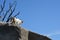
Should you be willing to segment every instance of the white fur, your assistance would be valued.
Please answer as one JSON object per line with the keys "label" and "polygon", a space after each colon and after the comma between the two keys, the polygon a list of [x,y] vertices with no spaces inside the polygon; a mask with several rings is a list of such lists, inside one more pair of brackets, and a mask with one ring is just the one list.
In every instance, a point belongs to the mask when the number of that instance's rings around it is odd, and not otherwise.
{"label": "white fur", "polygon": [[[23,21],[14,17],[13,16],[10,20],[10,22],[16,24],[16,25],[20,25],[24,22]],[[13,22],[13,18],[14,20],[16,22]]]}
{"label": "white fur", "polygon": [[15,18],[15,23],[18,24],[22,24],[22,20]]}

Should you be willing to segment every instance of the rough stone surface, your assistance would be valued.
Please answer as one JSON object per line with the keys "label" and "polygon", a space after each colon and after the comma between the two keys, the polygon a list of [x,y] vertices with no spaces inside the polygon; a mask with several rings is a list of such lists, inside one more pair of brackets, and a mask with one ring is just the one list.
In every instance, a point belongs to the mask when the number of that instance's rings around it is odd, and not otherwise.
{"label": "rough stone surface", "polygon": [[47,37],[33,32],[26,30],[18,25],[12,24],[5,22],[0,22],[0,40],[51,40],[51,39]]}
{"label": "rough stone surface", "polygon": [[0,22],[0,40],[28,40],[28,31],[18,25],[8,23],[2,22]]}
{"label": "rough stone surface", "polygon": [[28,40],[28,31],[22,28],[21,29],[21,40]]}
{"label": "rough stone surface", "polygon": [[1,24],[0,27],[0,40],[19,40],[19,38],[21,38],[20,34],[20,30],[15,26],[14,26],[7,24],[3,25],[5,24],[3,23],[4,24],[0,23]]}
{"label": "rough stone surface", "polygon": [[51,39],[47,37],[36,33],[29,31],[29,37],[28,35],[29,40],[51,40]]}

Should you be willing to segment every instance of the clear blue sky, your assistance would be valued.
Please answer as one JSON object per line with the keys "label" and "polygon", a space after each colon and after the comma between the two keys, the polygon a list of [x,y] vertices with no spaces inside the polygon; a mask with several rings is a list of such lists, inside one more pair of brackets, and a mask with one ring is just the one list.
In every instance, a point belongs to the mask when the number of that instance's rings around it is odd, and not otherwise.
{"label": "clear blue sky", "polygon": [[[16,13],[18,11],[20,11],[22,13],[18,16],[16,16],[24,21],[24,23],[22,25],[25,29],[35,32],[39,34],[45,35],[49,36],[52,40],[60,40],[60,0],[16,0],[16,2],[17,1]],[[7,0],[7,3],[15,1],[15,0],[9,0]]]}

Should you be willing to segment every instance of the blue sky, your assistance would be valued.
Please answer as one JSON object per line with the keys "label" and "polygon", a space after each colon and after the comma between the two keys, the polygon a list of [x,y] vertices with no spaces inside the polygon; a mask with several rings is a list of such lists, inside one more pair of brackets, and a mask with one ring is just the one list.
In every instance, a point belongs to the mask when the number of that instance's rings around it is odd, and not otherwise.
{"label": "blue sky", "polygon": [[[46,35],[52,39],[53,40],[60,40],[60,0],[16,0],[17,2],[16,12],[20,11],[21,12],[19,16],[16,17],[20,19],[21,19],[25,22],[22,24],[22,28],[23,26],[24,28],[33,32],[35,32],[39,34]],[[7,0],[7,4],[10,2],[16,1],[14,0]]]}

